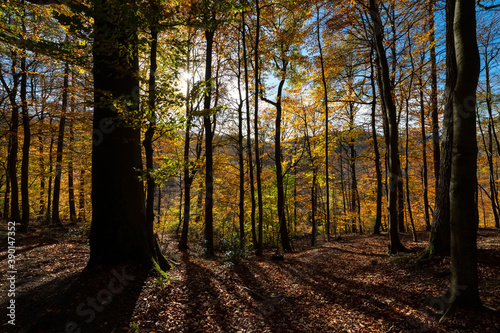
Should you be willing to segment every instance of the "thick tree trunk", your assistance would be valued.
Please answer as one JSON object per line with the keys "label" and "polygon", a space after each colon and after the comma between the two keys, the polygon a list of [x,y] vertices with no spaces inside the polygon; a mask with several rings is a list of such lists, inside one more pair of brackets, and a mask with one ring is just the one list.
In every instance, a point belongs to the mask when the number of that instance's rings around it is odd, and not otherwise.
{"label": "thick tree trunk", "polygon": [[397,116],[392,94],[392,86],[390,80],[389,69],[383,43],[383,28],[378,7],[376,7],[374,0],[370,0],[370,14],[372,19],[374,30],[375,44],[381,71],[382,94],[388,121],[388,150],[389,156],[388,161],[389,183],[388,189],[389,191],[389,217],[390,253],[393,254],[407,250],[401,242],[399,238],[398,229],[398,185],[402,180],[398,178],[401,172],[399,156]]}
{"label": "thick tree trunk", "polygon": [[476,36],[475,0],[456,0],[454,20],[455,51],[457,68],[457,79],[455,88],[453,92],[453,138],[452,161],[450,189],[450,219],[451,241],[451,284],[448,292],[451,302],[450,310],[455,305],[461,307],[481,307],[481,302],[479,297],[478,284],[477,257],[477,230],[478,226],[477,201],[477,170],[476,93],[480,69],[480,62]]}
{"label": "thick tree trunk", "polygon": [[90,258],[87,266],[107,265],[123,262],[129,262],[168,269],[168,263],[159,250],[153,230],[146,222],[143,187],[139,177],[142,170],[140,129],[126,124],[117,119],[121,116],[132,117],[139,107],[138,48],[136,6],[134,1],[128,1],[124,4],[117,1],[106,1],[95,0],[94,5],[94,42],[93,46],[94,104],[92,167],[92,221],[90,235]]}

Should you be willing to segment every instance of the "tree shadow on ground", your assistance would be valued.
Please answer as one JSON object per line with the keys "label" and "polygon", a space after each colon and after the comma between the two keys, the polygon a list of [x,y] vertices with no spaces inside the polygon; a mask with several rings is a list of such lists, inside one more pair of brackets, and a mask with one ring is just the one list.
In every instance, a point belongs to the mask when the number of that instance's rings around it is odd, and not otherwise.
{"label": "tree shadow on ground", "polygon": [[[79,273],[41,285],[36,289],[16,297],[17,312],[15,317],[20,319],[19,325],[14,326],[8,325],[2,326],[2,332],[31,332],[42,333],[73,332],[128,332],[129,322],[145,280],[151,275],[151,270],[141,267],[123,264],[112,267],[98,267],[84,270]],[[42,295],[33,301],[31,295]]]}

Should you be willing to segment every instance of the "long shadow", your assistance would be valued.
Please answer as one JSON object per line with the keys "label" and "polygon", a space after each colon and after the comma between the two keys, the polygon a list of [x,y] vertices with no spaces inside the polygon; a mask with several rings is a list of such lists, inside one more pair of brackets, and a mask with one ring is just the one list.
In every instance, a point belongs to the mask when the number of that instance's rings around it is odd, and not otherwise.
{"label": "long shadow", "polygon": [[397,324],[399,328],[425,328],[426,324],[413,318],[402,318],[401,313],[397,312],[388,304],[382,301],[383,298],[389,299],[394,297],[394,295],[398,295],[397,301],[409,305],[416,304],[409,299],[419,299],[423,296],[415,292],[404,291],[404,296],[398,288],[385,285],[379,285],[375,286],[333,275],[329,272],[325,272],[320,268],[315,272],[314,277],[307,273],[313,268],[309,266],[312,266],[299,261],[288,260],[283,268],[288,271],[290,275],[295,277],[299,283],[309,286],[314,292],[322,296],[327,303],[334,304],[338,304],[347,309],[357,311],[375,319],[385,319],[392,312],[391,318],[399,318],[392,324]]}
{"label": "long shadow", "polygon": [[189,254],[185,253],[181,257],[186,267],[185,276],[185,284],[187,291],[187,302],[189,318],[185,318],[184,328],[186,328],[186,332],[205,332],[204,326],[208,314],[216,326],[224,331],[230,324],[228,321],[229,315],[228,310],[221,300],[219,292],[214,284],[213,272],[191,260]]}
{"label": "long shadow", "polygon": [[120,265],[113,267],[86,269],[64,278],[53,280],[21,295],[16,295],[16,326],[4,325],[9,318],[2,318],[1,332],[27,332],[46,333],[69,332],[117,332],[127,328],[136,303],[144,283],[151,271],[141,267]]}
{"label": "long shadow", "polygon": [[[328,324],[317,317],[311,318],[303,318],[304,313],[298,314],[295,311],[296,296],[288,295],[281,293],[279,289],[274,289],[270,286],[261,278],[256,277],[249,267],[250,263],[242,263],[235,266],[233,271],[245,287],[249,294],[257,305],[254,313],[260,319],[262,329],[269,329],[273,332],[310,332],[309,327],[301,325],[302,322],[315,322],[315,324],[326,328]],[[263,324],[267,327],[262,327]]]}
{"label": "long shadow", "polygon": [[[56,240],[48,237],[46,238],[41,239],[34,237],[30,241],[37,240],[36,244],[28,245],[24,245],[25,239],[21,239],[21,242],[17,243],[16,244],[16,255],[26,252],[28,252],[36,248],[44,246],[51,245],[59,243],[60,242]],[[0,246],[0,251],[5,251],[9,248],[6,240],[4,244],[3,240],[1,243],[6,246]],[[6,260],[8,256],[8,252],[4,253],[6,254],[0,256],[0,260]]]}

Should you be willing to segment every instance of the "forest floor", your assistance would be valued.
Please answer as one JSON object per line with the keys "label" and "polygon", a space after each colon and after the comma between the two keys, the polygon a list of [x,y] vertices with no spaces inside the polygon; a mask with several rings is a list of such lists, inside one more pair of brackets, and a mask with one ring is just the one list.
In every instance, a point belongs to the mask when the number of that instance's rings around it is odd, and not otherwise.
{"label": "forest floor", "polygon": [[[424,249],[428,235],[419,232],[420,242],[413,242],[408,234],[401,234],[403,241],[415,254],[387,256],[387,235],[380,236],[349,234],[329,243],[323,242],[313,248],[306,245],[304,240],[295,242],[296,252],[284,255],[284,261],[271,261],[271,252],[260,258],[253,256],[230,261],[224,256],[209,260],[202,257],[197,249],[182,253],[175,250],[175,241],[169,241],[167,249],[168,256],[176,263],[168,279],[126,266],[91,271],[83,270],[89,255],[89,247],[76,226],[75,229],[51,230],[25,235],[17,234],[16,270],[16,326],[9,325],[5,313],[7,305],[7,279],[2,276],[0,301],[2,312],[0,323],[0,332],[201,332],[479,332],[500,332],[500,312],[460,310],[439,324],[439,310],[425,306],[425,295],[439,296],[445,293],[450,278],[449,258],[436,259],[423,263],[416,263],[416,253]],[[484,304],[500,310],[500,231],[480,229],[478,240],[478,262],[481,298]],[[7,272],[7,251],[4,232],[0,232],[0,272]]]}

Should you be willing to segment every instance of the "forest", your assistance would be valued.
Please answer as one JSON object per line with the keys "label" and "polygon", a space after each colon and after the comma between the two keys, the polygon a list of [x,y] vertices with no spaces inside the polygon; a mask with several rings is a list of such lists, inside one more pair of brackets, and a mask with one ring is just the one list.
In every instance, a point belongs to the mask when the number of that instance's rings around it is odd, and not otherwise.
{"label": "forest", "polygon": [[15,0],[0,3],[0,196],[2,292],[2,332],[32,332],[498,332],[500,328],[500,214],[499,184],[500,180],[500,65],[500,3],[488,0],[180,0]]}

